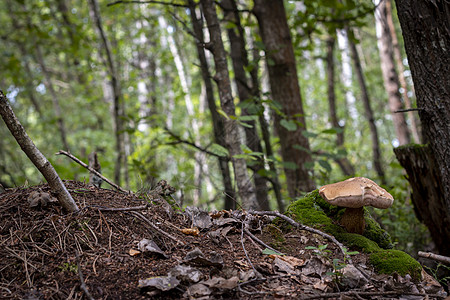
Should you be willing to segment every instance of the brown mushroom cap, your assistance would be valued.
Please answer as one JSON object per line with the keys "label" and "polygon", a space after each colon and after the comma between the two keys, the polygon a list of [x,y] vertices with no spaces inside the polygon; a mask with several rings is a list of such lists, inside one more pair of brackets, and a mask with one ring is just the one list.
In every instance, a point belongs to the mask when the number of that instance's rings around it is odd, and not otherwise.
{"label": "brown mushroom cap", "polygon": [[326,185],[321,187],[319,190],[319,194],[330,204],[342,207],[357,208],[365,206],[372,206],[378,208],[385,209],[391,206],[394,200],[393,196],[384,189],[379,186],[373,181],[367,178],[361,177],[355,177],[344,181]]}

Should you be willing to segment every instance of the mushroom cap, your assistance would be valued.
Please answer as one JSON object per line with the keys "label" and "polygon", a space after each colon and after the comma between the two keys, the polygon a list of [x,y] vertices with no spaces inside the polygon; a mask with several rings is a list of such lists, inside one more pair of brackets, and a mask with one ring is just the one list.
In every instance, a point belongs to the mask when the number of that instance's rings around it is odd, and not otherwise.
{"label": "mushroom cap", "polygon": [[393,196],[384,189],[376,184],[375,182],[367,178],[361,177],[354,177],[356,178],[351,178],[344,181],[322,186],[319,190],[319,194],[330,204],[342,207],[357,208],[365,206],[372,206],[376,208],[386,209],[391,206],[394,200]]}

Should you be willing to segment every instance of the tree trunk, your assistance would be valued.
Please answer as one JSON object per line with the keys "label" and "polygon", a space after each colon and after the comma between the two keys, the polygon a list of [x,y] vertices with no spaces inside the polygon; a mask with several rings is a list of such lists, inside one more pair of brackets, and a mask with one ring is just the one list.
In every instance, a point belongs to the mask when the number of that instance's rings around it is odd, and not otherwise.
{"label": "tree trunk", "polygon": [[214,77],[218,86],[221,105],[222,110],[227,116],[224,121],[226,144],[230,154],[234,170],[235,178],[244,209],[258,209],[258,205],[255,194],[254,187],[247,173],[247,164],[245,159],[237,157],[243,153],[240,147],[241,140],[237,123],[231,118],[235,117],[235,107],[231,91],[231,86],[227,63],[227,56],[224,47],[221,35],[221,28],[217,16],[214,2],[211,0],[201,0],[202,7],[207,24],[210,36],[210,48],[214,57],[216,73]]}
{"label": "tree trunk", "polygon": [[[306,125],[299,85],[295,59],[289,28],[286,17],[284,5],[282,0],[256,0],[253,11],[257,17],[263,43],[265,47],[267,65],[269,73],[269,78],[273,100],[281,105],[281,113],[275,113],[275,124],[278,135],[280,137],[281,151],[282,158],[285,163],[293,162],[295,167],[289,167],[285,166],[284,170],[286,175],[289,196],[294,197],[298,196],[302,193],[315,189],[314,183],[309,176],[308,171],[305,166],[306,162],[312,161],[311,156],[306,152],[310,149],[308,139],[301,133],[306,130]],[[295,131],[291,126],[290,130],[283,126],[285,120],[292,123],[294,122],[296,126]],[[306,149],[306,151],[299,150],[302,148]]]}
{"label": "tree trunk", "polygon": [[121,94],[118,75],[114,63],[109,42],[103,29],[102,20],[99,12],[97,0],[89,0],[90,15],[94,23],[97,34],[106,57],[103,60],[110,78],[110,83],[113,95],[112,103],[113,107],[113,113],[114,131],[116,143],[115,147],[116,149],[116,162],[114,176],[114,182],[120,186],[122,165],[124,160],[124,144],[122,131],[121,106]]}
{"label": "tree trunk", "polygon": [[347,36],[350,49],[351,55],[353,61],[356,74],[360,88],[361,92],[361,96],[365,112],[365,115],[369,125],[372,143],[372,151],[374,168],[378,176],[383,184],[387,183],[386,182],[384,170],[382,166],[381,159],[381,154],[379,142],[378,131],[375,122],[374,115],[372,110],[371,105],[364,74],[361,65],[359,56],[354,42],[350,35],[353,35],[353,33],[349,28],[347,31]]}
{"label": "tree trunk", "polygon": [[[335,37],[329,37],[327,41],[327,54],[326,61],[327,65],[328,99],[330,114],[330,122],[334,128],[342,130],[337,132],[336,141],[336,147],[339,149],[344,149],[344,127],[340,125],[338,120],[337,113],[336,103],[335,88],[335,67],[334,58],[333,54],[335,45]],[[347,176],[351,176],[355,174],[354,168],[350,161],[345,157],[336,158],[336,162],[342,170],[343,174]]]}
{"label": "tree trunk", "polygon": [[[202,78],[205,85],[206,98],[211,115],[215,142],[222,147],[226,147],[224,123],[217,111],[213,87],[204,48],[204,40],[202,19],[197,17],[195,5],[193,0],[188,1],[190,11],[190,15],[193,26],[196,39],[197,53],[199,58]],[[236,194],[232,184],[231,176],[227,157],[220,157],[218,160],[224,187],[224,209],[236,209]]]}
{"label": "tree trunk", "polygon": [[395,67],[392,36],[388,24],[388,18],[386,6],[387,1],[381,1],[375,12],[375,17],[377,30],[378,46],[384,85],[388,95],[388,101],[394,127],[398,141],[400,146],[410,143],[410,135],[404,113],[397,113],[395,112],[402,109],[403,105],[400,93],[400,86],[397,72]]}
{"label": "tree trunk", "polygon": [[450,219],[445,209],[446,204],[440,171],[432,152],[429,146],[414,145],[395,148],[394,151],[398,160],[406,171],[408,180],[412,188],[412,201],[416,215],[420,221],[424,223],[429,229],[433,240],[439,252],[444,255],[450,255]]}
{"label": "tree trunk", "polygon": [[252,85],[252,94],[258,99],[258,103],[260,110],[258,114],[258,118],[261,132],[264,143],[265,153],[267,158],[269,158],[268,161],[269,171],[268,178],[272,185],[279,211],[284,213],[285,209],[285,205],[281,191],[281,186],[278,175],[278,171],[274,162],[274,155],[271,142],[270,130],[268,122],[265,116],[265,108],[261,101],[261,92],[260,87],[259,72],[260,50],[255,44],[253,39],[249,39],[251,49],[252,47],[252,59],[254,65],[250,72]]}
{"label": "tree trunk", "polygon": [[[234,0],[222,0],[221,5],[225,13],[225,20],[233,24],[228,27],[227,31],[230,42],[230,49],[234,73],[238,94],[242,107],[242,116],[251,115],[246,106],[246,102],[250,101],[255,102],[255,95],[253,95],[249,85],[249,79],[244,68],[249,66],[247,52],[245,48],[245,38],[243,29],[240,22],[239,14],[237,10],[237,6]],[[261,210],[270,210],[270,205],[268,197],[267,180],[261,173],[265,171],[263,156],[259,156],[251,166],[256,190],[256,197]],[[246,144],[252,151],[262,153],[262,148],[260,139],[257,130],[255,120],[244,121],[248,126],[244,127],[246,138]]]}
{"label": "tree trunk", "polygon": [[[398,78],[402,89],[402,94],[406,109],[411,109],[412,107],[411,99],[408,95],[408,85],[407,85],[404,73],[404,66],[402,61],[402,57],[394,24],[392,12],[392,5],[391,0],[384,0],[386,3],[387,21],[392,39],[393,52],[398,74]],[[416,114],[414,111],[408,111],[408,117],[410,122],[410,126],[411,132],[416,143],[421,143],[421,138],[419,133],[418,122]]]}
{"label": "tree trunk", "polygon": [[42,153],[41,153],[27,134],[25,130],[15,115],[5,95],[0,90],[0,114],[9,130],[16,140],[21,148],[47,181],[52,191],[56,196],[61,206],[69,212],[75,212],[80,210],[51,164]]}
{"label": "tree trunk", "polygon": [[[397,10],[404,38],[405,46],[414,82],[420,119],[422,124],[424,139],[428,142],[431,154],[434,158],[439,169],[444,193],[443,198],[440,203],[440,209],[445,212],[446,220],[450,220],[450,85],[450,4],[444,0],[396,0]],[[447,241],[450,241],[450,235],[446,235]],[[445,226],[442,222],[440,226]]]}

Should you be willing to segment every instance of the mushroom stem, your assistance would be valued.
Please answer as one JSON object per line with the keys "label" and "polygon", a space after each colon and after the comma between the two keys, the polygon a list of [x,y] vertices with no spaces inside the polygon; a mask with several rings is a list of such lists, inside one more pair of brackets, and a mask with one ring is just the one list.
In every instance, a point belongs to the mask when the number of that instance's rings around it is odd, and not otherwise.
{"label": "mushroom stem", "polygon": [[364,231],[365,225],[364,216],[364,212],[363,207],[359,207],[361,208],[346,208],[346,209],[340,220],[340,224],[350,233],[362,234]]}

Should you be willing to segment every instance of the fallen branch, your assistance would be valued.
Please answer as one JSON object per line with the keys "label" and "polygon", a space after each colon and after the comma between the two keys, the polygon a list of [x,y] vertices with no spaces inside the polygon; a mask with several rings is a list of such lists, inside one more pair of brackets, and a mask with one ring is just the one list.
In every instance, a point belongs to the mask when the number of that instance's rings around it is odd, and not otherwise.
{"label": "fallen branch", "polygon": [[261,240],[254,235],[246,228],[244,228],[244,231],[248,236],[261,245],[275,252],[280,255],[284,255],[285,254],[273,248],[266,244]]}
{"label": "fallen branch", "polygon": [[164,231],[156,226],[148,219],[145,216],[138,212],[132,211],[129,212],[129,213],[137,217],[148,224],[151,228],[160,234],[164,236],[166,236],[171,239],[177,243],[182,244],[184,245],[185,243],[168,233]]}
{"label": "fallen branch", "polygon": [[418,255],[421,257],[433,259],[440,262],[448,264],[450,264],[450,257],[440,255],[428,252],[424,252],[420,251],[419,250]]}
{"label": "fallen branch", "polygon": [[419,293],[400,291],[385,291],[375,292],[345,291],[347,292],[327,293],[319,294],[310,296],[300,297],[300,300],[318,299],[331,298],[336,298],[340,299],[343,295],[356,296],[393,296],[408,295],[413,296],[432,297],[444,299],[446,296],[439,294],[433,294]]}
{"label": "fallen branch", "polygon": [[99,207],[92,206],[89,208],[91,208],[102,211],[117,211],[121,212],[125,211],[129,211],[144,210],[148,208],[148,204],[146,205],[134,207],[115,208],[111,208]]}
{"label": "fallen branch", "polygon": [[340,248],[348,263],[348,264],[352,264],[352,261],[350,257],[345,249],[344,245],[337,240],[334,236],[330,235],[319,230],[299,223],[295,221],[291,218],[278,212],[274,211],[249,211],[249,214],[260,215],[260,216],[269,215],[275,216],[281,218],[299,229],[309,231],[315,233],[324,237],[330,240],[334,243]]}
{"label": "fallen branch", "polygon": [[65,155],[82,166],[102,179],[113,187],[120,191],[124,192],[129,193],[129,191],[125,190],[105,177],[94,169],[90,167],[86,164],[70,153],[62,150],[61,150],[55,154],[58,155]]}
{"label": "fallen branch", "polygon": [[92,296],[88,290],[84,280],[83,273],[82,275],[80,260],[78,251],[76,251],[76,255],[77,265],[78,272],[81,284],[80,283],[80,288],[82,289],[86,296],[89,300],[95,300]]}

